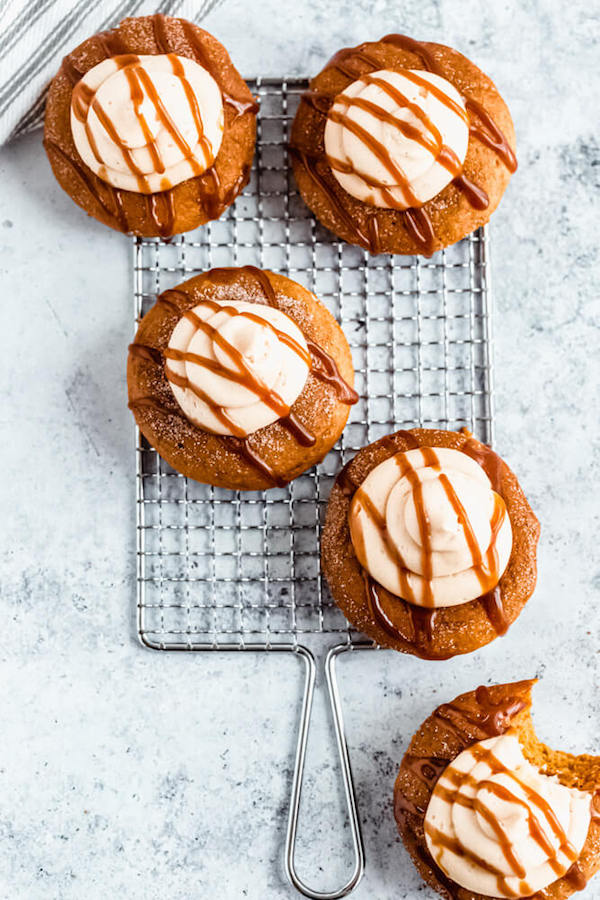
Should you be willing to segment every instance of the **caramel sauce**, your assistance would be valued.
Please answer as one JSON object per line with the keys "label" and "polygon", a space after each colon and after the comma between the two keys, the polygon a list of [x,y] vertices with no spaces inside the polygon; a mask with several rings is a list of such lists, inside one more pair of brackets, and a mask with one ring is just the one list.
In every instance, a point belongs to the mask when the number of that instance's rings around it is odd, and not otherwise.
{"label": "caramel sauce", "polygon": [[453,183],[456,188],[465,194],[470,203],[475,209],[482,210],[486,209],[489,205],[489,198],[485,190],[469,179],[463,172],[455,178]]}
{"label": "caramel sauce", "polygon": [[498,704],[492,702],[490,689],[482,685],[476,690],[475,695],[480,711],[474,717],[467,714],[460,704],[454,703],[443,704],[436,711],[434,715],[445,723],[446,727],[453,732],[462,741],[474,732],[478,735],[477,739],[484,737],[494,737],[502,734],[510,727],[511,719],[527,705],[520,697]]}
{"label": "caramel sauce", "polygon": [[167,190],[163,192],[147,195],[147,202],[149,206],[149,213],[159,233],[160,237],[164,239],[173,235],[176,216],[172,192]]}
{"label": "caramel sauce", "polygon": [[[144,68],[136,69],[136,74],[144,88],[147,96],[152,103],[162,125],[172,138],[174,142],[179,148],[183,156],[190,165],[195,176],[201,175],[204,171],[193,156],[193,151],[172,119],[168,111],[164,105],[150,77]],[[200,124],[200,132],[202,136],[202,142],[203,150],[208,157],[212,157],[212,149],[204,137],[201,122]],[[175,59],[174,73],[178,65],[183,71],[178,61],[174,57],[169,56],[171,63]],[[188,84],[188,90],[185,91],[188,102],[193,92]],[[182,76],[182,83],[187,83],[185,77]]]}
{"label": "caramel sauce", "polygon": [[[437,154],[443,146],[441,134],[436,126],[418,104],[412,102],[396,87],[381,77],[366,74],[361,80],[366,84],[373,84],[377,86],[385,93],[393,99],[400,108],[406,109],[424,125],[425,133],[409,125],[409,131],[403,132],[408,136],[430,150],[433,155]],[[427,131],[432,137],[427,137]],[[405,127],[409,123],[403,123]]]}
{"label": "caramel sauce", "polygon": [[482,595],[479,599],[489,620],[491,625],[499,636],[505,635],[510,625],[510,621],[505,610],[500,587],[497,584],[492,590]]}
{"label": "caramel sauce", "polygon": [[[410,188],[410,184],[403,170],[395,164],[385,145],[372,136],[371,133],[344,113],[338,112],[334,107],[329,114],[329,119],[333,122],[341,125],[361,140],[371,151],[401,188],[410,203],[416,205],[419,201]],[[354,105],[358,105],[354,100]]]}
{"label": "caramel sauce", "polygon": [[152,16],[152,22],[154,38],[159,54],[169,54],[171,51],[166,29],[166,20],[164,14],[158,13]]}
{"label": "caramel sauce", "polygon": [[113,30],[99,33],[96,37],[106,58],[110,58],[116,56],[127,53],[128,49],[118,30]]}
{"label": "caramel sauce", "polygon": [[471,124],[470,134],[478,139],[496,153],[511,173],[515,172],[518,166],[516,157],[506,138],[493,119],[482,104],[472,98],[466,98],[466,105],[467,111],[479,119],[479,124]]}
{"label": "caramel sauce", "polygon": [[206,51],[192,24],[186,21],[182,23],[185,38],[192,52],[194,58],[213,78],[219,86],[224,102],[233,108],[236,113],[235,119],[248,113],[255,115],[259,109],[258,103],[254,100],[241,99],[234,96],[224,88],[222,74],[218,65],[213,63]]}
{"label": "caramel sauce", "polygon": [[357,484],[351,477],[349,473],[351,463],[349,461],[339,473],[336,479],[336,484],[341,490],[344,496],[348,497],[352,497],[358,488]]}
{"label": "caramel sauce", "polygon": [[377,59],[364,51],[365,44],[355,48],[342,48],[330,59],[325,68],[335,68],[351,82],[356,80],[364,73],[358,73],[355,69],[348,67],[347,62],[358,62],[363,63],[368,67],[368,71],[373,71],[379,69],[380,65]]}
{"label": "caramel sauce", "polygon": [[[357,402],[359,398],[356,392],[343,378],[335,361],[318,343],[304,337],[311,357],[307,357],[303,349],[292,337],[270,325],[279,339],[297,353],[309,367],[313,375],[320,380],[334,387],[338,399],[341,403],[352,405]],[[267,305],[277,308],[277,298],[273,287],[267,275],[263,270],[251,265],[247,265],[240,268],[251,275],[257,282]],[[221,268],[211,270],[211,277],[216,281],[227,284],[229,280],[234,280],[240,270],[235,268]],[[257,319],[251,313],[245,313],[251,318]],[[264,320],[260,318],[260,323],[264,325]]]}
{"label": "caramel sauce", "polygon": [[[430,644],[435,635],[438,612],[433,606],[431,566],[430,527],[423,505],[421,484],[416,471],[399,455],[397,460],[401,477],[407,477],[411,483],[421,538],[422,555],[421,566],[425,583],[425,606],[414,604],[414,595],[403,560],[388,536],[385,521],[369,499],[350,478],[345,467],[336,480],[346,496],[353,497],[353,502],[360,506],[379,532],[398,569],[402,593],[401,597],[385,592],[397,601],[403,601],[410,616],[413,632],[412,640],[415,647]],[[495,547],[498,534],[506,514],[505,506],[496,497],[491,523],[491,542],[483,558],[466,512],[446,475],[440,472],[439,480],[456,514],[471,553],[472,565],[482,587],[483,594],[478,598],[493,628],[499,636],[504,635],[510,626],[499,585],[498,559]],[[499,494],[503,462],[491,449],[469,438],[460,449],[481,465],[490,480],[492,489]],[[369,584],[361,564],[366,598],[374,617],[389,635],[397,640],[407,641],[407,637],[392,621],[383,609],[378,592],[386,590],[371,578]],[[385,447],[387,439],[392,455],[400,454],[395,438],[399,436],[410,439],[409,449],[418,449],[419,443],[409,431],[400,431],[381,440]],[[423,458],[429,467],[441,469],[434,448],[421,447]],[[357,548],[357,558],[366,559],[362,528],[355,538],[364,544]]]}
{"label": "caramel sauce", "polygon": [[[486,762],[493,775],[501,774],[512,780],[526,795],[527,801],[520,798],[504,785],[487,780],[479,782],[470,774],[451,769],[446,772],[446,778],[452,782],[453,789],[437,786],[436,791],[437,796],[449,803],[457,803],[481,815],[495,833],[506,860],[517,877],[524,879],[526,873],[514,852],[511,843],[494,814],[476,799],[461,794],[461,788],[466,785],[472,787],[483,787],[503,801],[515,803],[527,809],[529,835],[547,855],[549,863],[557,877],[563,876],[566,872],[559,862],[555,851],[545,829],[549,828],[559,842],[560,851],[573,863],[577,858],[577,854],[549,803],[542,796],[502,763],[489,748],[475,746],[470,748],[476,762]],[[471,861],[486,870],[498,875],[498,889],[510,894],[503,874],[493,871],[478,857],[464,848],[458,841],[454,842],[426,824],[426,829],[433,840],[440,845]]]}
{"label": "caramel sauce", "polygon": [[403,211],[403,221],[407,231],[415,242],[426,256],[431,256],[434,251],[435,245],[435,235],[432,222],[430,217],[423,207],[417,207]]}
{"label": "caramel sauce", "polygon": [[575,861],[573,864],[564,876],[564,878],[568,883],[576,891],[584,890],[587,885],[588,880],[579,863]]}
{"label": "caramel sauce", "polygon": [[72,61],[69,55],[68,55],[63,58],[61,66],[61,70],[72,84],[73,85],[77,84],[83,76],[83,74],[75,65]]}
{"label": "caramel sauce", "polygon": [[[300,162],[315,185],[327,198],[330,205],[344,223],[358,244],[374,252],[368,235],[363,232],[352,215],[335,193],[333,188],[326,179],[326,175],[329,168],[324,153],[311,155],[291,143],[290,151]],[[319,163],[327,170],[323,173],[319,171]]]}
{"label": "caramel sauce", "polygon": [[346,405],[353,405],[358,401],[359,395],[343,378],[335,361],[322,347],[313,341],[305,339],[312,359],[312,373],[318,379],[332,386],[337,394],[337,400]]}
{"label": "caramel sauce", "polygon": [[[490,205],[486,191],[465,175],[459,160],[449,148],[443,147],[439,131],[416,104],[411,104],[401,92],[371,73],[382,68],[378,59],[364,51],[366,44],[355,48],[343,48],[332,57],[325,68],[334,68],[351,82],[359,79],[376,84],[397,102],[400,107],[409,109],[424,125],[424,131],[397,120],[391,114],[360,98],[348,98],[312,90],[304,93],[300,98],[322,115],[327,116],[355,133],[394,176],[413,207],[403,211],[403,225],[424,255],[431,255],[435,247],[435,235],[430,215],[412,193],[404,175],[390,159],[385,147],[346,116],[330,109],[336,100],[343,101],[347,108],[354,106],[361,107],[386,122],[392,120],[403,133],[431,151],[436,146],[435,158],[454,177],[452,182],[474,208],[482,211]],[[517,168],[516,157],[505,136],[482,104],[464,94],[466,111],[437,87],[411,70],[405,69],[403,75],[429,92],[469,124],[470,135],[479,140],[495,152],[512,174]],[[345,161],[329,160],[324,151],[313,157],[300,147],[292,145],[291,149],[304,167],[315,185],[325,197],[334,211],[355,236],[356,242],[373,253],[380,252],[378,241],[374,241],[371,227],[366,235],[352,220],[352,215],[322,173],[316,167],[321,158],[327,163],[329,169],[350,172]],[[417,55],[426,70],[445,77],[444,72],[433,55],[424,44],[405,35],[388,34],[381,41]],[[384,191],[384,199],[392,209],[398,207],[389,193]]]}
{"label": "caramel sauce", "polygon": [[382,604],[381,596],[388,596],[396,603],[399,599],[380,585],[361,567],[360,571],[363,579],[368,607],[375,622],[395,641],[399,640],[410,645],[416,655],[423,659],[434,660],[440,660],[447,659],[449,655],[432,653],[429,647],[433,638],[437,614],[436,610],[416,606],[403,600],[411,628],[411,633],[407,635],[389,618]]}

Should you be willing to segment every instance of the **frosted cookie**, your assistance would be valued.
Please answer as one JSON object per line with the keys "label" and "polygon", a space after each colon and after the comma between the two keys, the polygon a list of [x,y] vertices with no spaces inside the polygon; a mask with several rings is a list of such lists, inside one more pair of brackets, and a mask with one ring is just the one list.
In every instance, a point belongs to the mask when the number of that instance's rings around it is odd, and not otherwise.
{"label": "frosted cookie", "polygon": [[249,267],[212,269],[162,294],[141,323],[129,353],[127,374],[130,407],[144,436],[174,469],[200,482],[233,489],[255,490],[284,485],[322,459],[340,436],[357,395],[353,389],[353,370],[349,346],[336,320],[311,292],[284,276]]}
{"label": "frosted cookie", "polygon": [[117,230],[143,236],[168,237],[194,228],[222,215],[248,182],[255,144],[257,103],[223,47],[211,34],[188,21],[158,15],[126,19],[115,29],[92,36],[66,56],[50,87],[46,111],[44,144],[55,175],[64,190],[90,215]]}
{"label": "frosted cookie", "polygon": [[422,254],[427,255],[454,243],[487,222],[497,206],[516,167],[514,127],[508,109],[491,80],[461,53],[440,44],[418,42],[404,35],[390,34],[377,41],[338,51],[310,84],[310,90],[303,95],[291,132],[292,165],[301,195],[320,221],[343,240],[359,245],[374,253]]}
{"label": "frosted cookie", "polygon": [[522,611],[536,584],[536,552],[540,527],[513,473],[497,454],[465,432],[415,429],[391,434],[362,449],[339,474],[331,492],[322,539],[322,566],[334,599],[352,624],[382,645],[429,659],[444,659],[475,650],[505,633]]}
{"label": "frosted cookie", "polygon": [[551,749],[537,740],[530,716],[532,680],[478,688],[438,707],[416,732],[400,767],[394,790],[394,811],[401,837],[423,879],[444,897],[459,900],[535,897],[539,900],[563,900],[583,888],[600,866],[600,811],[597,792],[600,785],[600,758],[588,755],[575,756]]}

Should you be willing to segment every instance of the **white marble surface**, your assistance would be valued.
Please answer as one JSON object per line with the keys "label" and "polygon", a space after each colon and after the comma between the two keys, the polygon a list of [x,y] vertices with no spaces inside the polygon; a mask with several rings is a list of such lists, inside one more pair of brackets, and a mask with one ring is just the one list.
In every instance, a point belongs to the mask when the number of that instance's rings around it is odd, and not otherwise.
{"label": "white marble surface", "polygon": [[[294,895],[282,878],[281,853],[301,679],[298,661],[281,657],[157,654],[142,650],[134,640],[134,499],[132,477],[132,425],[125,401],[123,354],[130,332],[130,248],[128,240],[87,219],[54,184],[37,134],[1,151],[2,383],[2,596],[0,790],[0,895],[16,900],[122,897],[132,900],[207,898],[270,900]],[[600,752],[598,728],[598,487],[600,475],[598,248],[594,195],[598,188],[597,93],[598,22],[591,4],[508,0],[486,4],[456,0],[261,1],[228,0],[206,20],[245,74],[312,73],[340,46],[399,30],[457,46],[493,76],[509,102],[517,125],[521,166],[492,225],[498,446],[517,472],[543,525],[537,593],[507,637],[466,659],[435,665],[388,653],[355,655],[340,664],[350,743],[367,846],[367,874],[355,897],[400,898],[428,897],[396,837],[389,802],[394,773],[412,731],[437,703],[479,683],[539,674],[535,721],[543,739],[564,749]],[[349,851],[337,827],[339,806],[327,719],[317,716],[299,855],[302,873],[322,886],[341,880]],[[579,896],[600,898],[599,883]]]}

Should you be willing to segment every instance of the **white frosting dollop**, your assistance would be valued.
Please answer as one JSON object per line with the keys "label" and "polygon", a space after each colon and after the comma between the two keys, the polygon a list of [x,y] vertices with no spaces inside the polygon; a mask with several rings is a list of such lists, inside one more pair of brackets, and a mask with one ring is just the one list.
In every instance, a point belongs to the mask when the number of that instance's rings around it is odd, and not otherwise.
{"label": "white frosting dollop", "polygon": [[304,336],[298,327],[286,314],[271,306],[243,301],[220,302],[212,301],[201,303],[183,315],[173,330],[166,353],[165,371],[176,399],[186,416],[200,428],[218,434],[246,436],[286,416],[303,389],[310,369],[310,357]]}
{"label": "white frosting dollop", "polygon": [[185,180],[203,173],[212,165],[221,145],[224,125],[223,101],[219,87],[207,70],[193,60],[173,54],[157,55],[124,55],[106,59],[88,71],[74,88],[71,106],[71,130],[76,147],[83,160],[96,175],[116,188],[147,194],[166,190]]}
{"label": "white frosting dollop", "polygon": [[557,778],[545,775],[526,760],[516,735],[509,733],[476,744],[459,754],[445,770],[434,788],[425,816],[425,837],[431,855],[442,870],[458,884],[475,893],[496,897],[526,897],[544,888],[565,874],[581,853],[590,825],[592,795],[560,784]]}
{"label": "white frosting dollop", "polygon": [[416,605],[432,607],[448,607],[471,601],[495,587],[508,564],[512,547],[512,529],[503,499],[492,489],[488,476],[475,460],[460,451],[446,448],[418,448],[392,456],[371,471],[354,495],[349,511],[349,525],[352,542],[359,562],[377,582],[392,593]]}
{"label": "white frosting dollop", "polygon": [[325,150],[335,178],[348,193],[360,200],[378,207],[404,209],[421,206],[440,192],[460,173],[467,151],[469,139],[469,122],[463,98],[453,85],[435,73],[419,70],[381,70],[361,76],[337,96],[329,113],[324,132]]}

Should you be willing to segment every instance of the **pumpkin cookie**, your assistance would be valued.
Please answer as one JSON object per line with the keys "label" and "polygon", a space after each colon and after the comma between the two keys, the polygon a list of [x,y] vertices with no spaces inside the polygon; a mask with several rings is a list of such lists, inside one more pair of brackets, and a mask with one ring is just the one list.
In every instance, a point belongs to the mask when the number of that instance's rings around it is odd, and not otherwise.
{"label": "pumpkin cookie", "polygon": [[248,182],[255,144],[257,104],[223,47],[212,35],[188,21],[159,15],[126,19],[115,29],[92,36],[66,56],[50,87],[46,111],[44,144],[55,175],[64,190],[90,215],[121,232],[165,238],[192,229],[222,215]]}
{"label": "pumpkin cookie", "polygon": [[516,166],[514,129],[509,111],[491,80],[461,53],[440,44],[420,42],[402,35],[390,34],[377,41],[340,50],[311,82],[309,91],[303,95],[291,131],[292,165],[301,195],[320,221],[343,240],[359,245],[374,253],[422,254],[427,255],[454,243],[486,223],[497,206]]}

